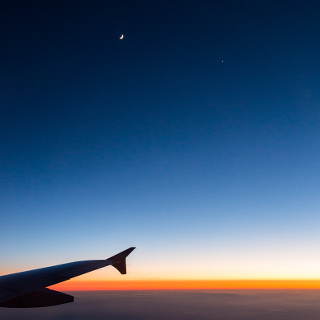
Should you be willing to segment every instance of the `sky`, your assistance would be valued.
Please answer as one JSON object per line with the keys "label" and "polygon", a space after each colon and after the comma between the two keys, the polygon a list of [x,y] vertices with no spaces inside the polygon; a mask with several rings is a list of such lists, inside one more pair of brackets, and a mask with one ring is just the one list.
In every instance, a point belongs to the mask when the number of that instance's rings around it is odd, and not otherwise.
{"label": "sky", "polygon": [[[1,3],[0,98],[0,214],[1,274],[9,273],[76,260],[106,258],[131,246],[138,247],[128,260],[128,280],[209,279],[295,279],[320,278],[319,190],[320,146],[319,40],[319,3],[311,1],[99,1],[36,2],[29,4]],[[124,278],[109,268],[84,276],[82,280],[119,280]]]}

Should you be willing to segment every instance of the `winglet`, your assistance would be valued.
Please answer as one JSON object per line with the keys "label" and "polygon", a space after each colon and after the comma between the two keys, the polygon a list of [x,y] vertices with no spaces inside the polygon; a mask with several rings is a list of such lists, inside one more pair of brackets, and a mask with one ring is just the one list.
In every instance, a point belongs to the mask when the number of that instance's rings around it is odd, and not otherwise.
{"label": "winglet", "polygon": [[108,260],[109,260],[111,265],[117,269],[121,274],[126,274],[126,258],[135,248],[136,247],[131,247],[127,249],[107,259]]}

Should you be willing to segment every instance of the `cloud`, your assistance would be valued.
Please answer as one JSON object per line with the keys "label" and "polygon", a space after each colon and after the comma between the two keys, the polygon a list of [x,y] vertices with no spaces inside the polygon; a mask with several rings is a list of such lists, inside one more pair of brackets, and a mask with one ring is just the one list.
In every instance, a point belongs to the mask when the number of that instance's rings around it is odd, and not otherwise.
{"label": "cloud", "polygon": [[114,292],[110,291],[90,292],[74,292],[76,303],[47,308],[31,309],[0,309],[0,318],[11,320],[97,320],[107,319],[118,320],[154,320],[167,319],[192,320],[196,319],[201,320],[257,320],[295,320],[302,319],[315,320],[320,318],[320,291],[247,291],[243,290],[225,291],[216,291],[207,290],[203,291],[146,291]]}

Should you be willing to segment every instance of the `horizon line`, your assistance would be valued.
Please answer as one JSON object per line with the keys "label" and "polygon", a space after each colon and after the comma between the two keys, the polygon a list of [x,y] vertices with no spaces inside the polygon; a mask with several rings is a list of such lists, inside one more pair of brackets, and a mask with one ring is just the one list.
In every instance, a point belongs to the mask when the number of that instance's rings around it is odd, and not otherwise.
{"label": "horizon line", "polygon": [[182,280],[183,279],[175,280],[72,280],[49,287],[57,290],[74,291],[119,291],[142,290],[320,290],[320,278],[316,279],[240,279],[204,280],[194,280],[190,279]]}

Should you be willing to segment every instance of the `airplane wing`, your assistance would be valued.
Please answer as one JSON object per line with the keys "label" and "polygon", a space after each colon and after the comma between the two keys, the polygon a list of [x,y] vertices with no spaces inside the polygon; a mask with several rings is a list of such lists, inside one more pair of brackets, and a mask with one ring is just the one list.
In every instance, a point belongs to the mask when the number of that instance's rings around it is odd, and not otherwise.
{"label": "airplane wing", "polygon": [[90,260],[73,262],[49,267],[11,274],[0,277],[0,307],[21,308],[29,308],[56,305],[73,301],[73,297],[63,293],[45,288],[61,282],[62,282],[91,271],[111,265],[117,269],[122,274],[126,274],[126,258],[136,247],[132,247],[104,260]]}

